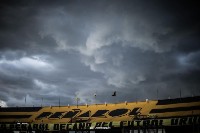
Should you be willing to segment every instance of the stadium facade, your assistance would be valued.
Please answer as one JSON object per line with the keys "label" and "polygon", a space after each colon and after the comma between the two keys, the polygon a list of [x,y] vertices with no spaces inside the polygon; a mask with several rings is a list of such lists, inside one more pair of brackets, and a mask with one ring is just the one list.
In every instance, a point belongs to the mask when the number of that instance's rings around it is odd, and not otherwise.
{"label": "stadium facade", "polygon": [[191,97],[171,99],[159,100],[149,100],[138,102],[128,102],[112,104],[100,104],[72,106],[61,106],[39,107],[0,107],[0,132],[3,133],[44,133],[79,133],[77,132],[86,133],[153,133],[200,133],[200,96],[195,97]]}

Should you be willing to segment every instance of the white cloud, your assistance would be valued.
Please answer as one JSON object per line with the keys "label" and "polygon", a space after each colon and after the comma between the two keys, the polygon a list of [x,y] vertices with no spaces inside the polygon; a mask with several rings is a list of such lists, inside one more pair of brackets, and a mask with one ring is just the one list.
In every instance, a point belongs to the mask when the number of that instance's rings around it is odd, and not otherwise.
{"label": "white cloud", "polygon": [[4,59],[0,60],[0,65],[7,65],[12,66],[18,69],[26,70],[29,69],[33,69],[39,71],[52,71],[54,68],[51,64],[43,60],[39,57],[38,56],[35,56],[31,57],[23,57],[17,60],[8,60]]}
{"label": "white cloud", "polygon": [[106,39],[108,35],[112,33],[109,32],[112,32],[109,27],[108,27],[105,25],[101,24],[97,24],[95,27],[94,32],[93,29],[90,33],[90,34],[87,39],[86,44],[86,50],[88,50],[84,53],[87,55],[91,55],[95,54],[96,51],[101,48],[105,46],[113,45],[111,44],[113,43],[111,38]]}
{"label": "white cloud", "polygon": [[132,78],[128,80],[133,84],[137,84],[141,82],[146,80],[145,76],[143,75],[138,74],[134,77],[135,76],[131,77]]}
{"label": "white cloud", "polygon": [[5,101],[1,100],[0,101],[0,107],[7,107],[7,103]]}
{"label": "white cloud", "polygon": [[200,57],[200,52],[195,52],[187,54],[177,56],[177,61],[179,64],[181,69],[178,70],[182,70],[187,71],[189,69],[199,69],[199,65],[197,61],[196,62],[196,58],[198,61],[199,55]]}
{"label": "white cloud", "polygon": [[46,94],[51,95],[58,95],[57,89],[58,89],[56,85],[50,84],[45,83],[37,79],[34,79],[34,81],[35,85],[41,89],[40,92],[42,95],[48,95]]}

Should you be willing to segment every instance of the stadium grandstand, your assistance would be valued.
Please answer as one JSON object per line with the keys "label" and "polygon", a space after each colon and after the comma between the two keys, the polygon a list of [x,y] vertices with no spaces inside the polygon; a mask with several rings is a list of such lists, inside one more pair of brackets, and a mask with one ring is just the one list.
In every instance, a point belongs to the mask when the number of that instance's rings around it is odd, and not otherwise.
{"label": "stadium grandstand", "polygon": [[77,105],[71,106],[59,106],[37,107],[0,107],[0,133],[200,133],[200,96],[196,96],[194,97],[189,97],[172,99],[158,100],[148,100],[144,101],[128,102],[108,104]]}

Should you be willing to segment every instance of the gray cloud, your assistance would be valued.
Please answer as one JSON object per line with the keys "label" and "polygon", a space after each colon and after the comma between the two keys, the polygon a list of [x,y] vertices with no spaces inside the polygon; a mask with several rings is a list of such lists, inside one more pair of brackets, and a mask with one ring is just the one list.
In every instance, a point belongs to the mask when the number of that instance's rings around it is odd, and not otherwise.
{"label": "gray cloud", "polygon": [[[53,1],[16,1],[12,3],[2,1],[0,8],[0,89],[0,100],[7,103],[8,106],[25,106],[25,96],[27,100],[26,106],[57,105],[60,97],[62,105],[75,104],[75,97],[79,96],[82,104],[87,102],[92,103],[115,102],[151,99],[157,99],[156,91],[159,90],[159,98],[178,97],[181,88],[183,96],[199,95],[199,58],[200,54],[199,39],[199,9],[195,2],[184,1],[180,2],[158,1],[84,1],[85,2],[75,1],[61,1],[57,2]],[[117,98],[111,97],[113,91],[117,90]],[[96,92],[97,98],[93,97]]]}

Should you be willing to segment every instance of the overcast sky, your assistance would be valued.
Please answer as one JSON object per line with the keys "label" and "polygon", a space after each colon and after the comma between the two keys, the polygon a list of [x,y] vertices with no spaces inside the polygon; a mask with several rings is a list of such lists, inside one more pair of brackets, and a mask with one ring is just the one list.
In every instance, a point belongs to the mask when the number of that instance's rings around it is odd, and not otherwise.
{"label": "overcast sky", "polygon": [[[60,105],[76,104],[75,96],[80,98],[79,104],[84,104],[119,102],[152,99],[165,99],[169,97],[176,98],[180,96],[180,89],[182,97],[200,95],[200,9],[200,5],[195,1],[190,1],[136,0],[66,0],[60,1],[48,0],[24,0],[14,0],[9,2],[1,1],[0,4],[0,101],[1,105],[14,106],[42,106],[58,105],[60,100]],[[111,96],[114,91],[118,92],[116,97]]]}

